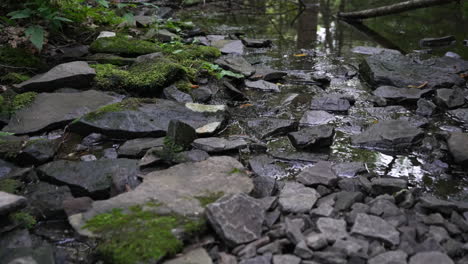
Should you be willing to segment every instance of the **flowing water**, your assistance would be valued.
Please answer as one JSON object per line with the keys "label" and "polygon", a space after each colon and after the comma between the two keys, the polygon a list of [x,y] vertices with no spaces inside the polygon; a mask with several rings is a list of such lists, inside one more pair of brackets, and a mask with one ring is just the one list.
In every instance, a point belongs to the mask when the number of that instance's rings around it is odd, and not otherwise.
{"label": "flowing water", "polygon": [[[353,76],[357,71],[362,55],[353,54],[352,49],[357,46],[366,46],[396,49],[406,54],[416,50],[422,56],[443,55],[448,51],[454,52],[468,60],[468,47],[463,45],[463,40],[468,38],[468,2],[417,10],[389,16],[366,20],[363,24],[352,25],[340,21],[334,16],[339,12],[359,10],[397,2],[398,1],[354,0],[304,0],[305,8],[300,8],[293,1],[263,0],[246,0],[244,1],[219,1],[203,6],[182,11],[177,16],[182,19],[192,21],[207,33],[237,36],[241,34],[248,38],[273,40],[273,47],[262,49],[247,49],[245,56],[247,60],[253,64],[264,64],[278,70],[288,71],[289,78],[281,85],[281,92],[273,94],[248,91],[253,110],[241,110],[237,118],[257,116],[299,119],[307,108],[312,97],[323,94],[339,94],[356,102],[348,115],[338,115],[334,124],[337,131],[333,144],[328,152],[324,153],[331,160],[341,162],[358,161],[365,162],[368,172],[381,176],[407,177],[414,186],[443,197],[459,199],[468,199],[468,176],[461,169],[453,168],[448,170],[448,165],[420,150],[416,152],[411,150],[401,153],[385,153],[374,150],[359,149],[351,146],[349,136],[361,132],[361,128],[354,124],[397,117],[412,116],[410,110],[414,110],[414,106],[407,106],[408,110],[400,108],[384,112],[375,112],[365,99],[372,91],[357,78]],[[460,125],[443,115],[431,119],[430,128],[426,130],[428,137],[433,137],[442,131],[458,130]],[[440,37],[454,35],[457,41],[451,45],[430,50],[420,46],[421,38]],[[287,137],[273,139],[268,142],[268,152],[274,156],[279,153],[285,154],[294,151]],[[292,176],[305,166],[309,166],[311,162],[285,162],[281,161],[277,163],[286,168],[287,173],[284,177]],[[310,73],[321,73],[331,77],[330,85],[325,91],[314,84],[310,77]],[[224,133],[229,134],[244,133],[235,118]],[[435,143],[423,142],[429,152]]]}

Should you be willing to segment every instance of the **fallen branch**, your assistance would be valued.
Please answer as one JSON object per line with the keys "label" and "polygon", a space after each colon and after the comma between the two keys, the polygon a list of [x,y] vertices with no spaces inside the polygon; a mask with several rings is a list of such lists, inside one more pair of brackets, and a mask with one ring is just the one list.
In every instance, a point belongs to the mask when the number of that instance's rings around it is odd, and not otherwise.
{"label": "fallen branch", "polygon": [[416,9],[429,7],[439,5],[443,5],[459,1],[461,0],[411,0],[396,4],[370,9],[360,11],[350,12],[338,13],[338,17],[345,20],[357,20],[389,15],[407,11]]}

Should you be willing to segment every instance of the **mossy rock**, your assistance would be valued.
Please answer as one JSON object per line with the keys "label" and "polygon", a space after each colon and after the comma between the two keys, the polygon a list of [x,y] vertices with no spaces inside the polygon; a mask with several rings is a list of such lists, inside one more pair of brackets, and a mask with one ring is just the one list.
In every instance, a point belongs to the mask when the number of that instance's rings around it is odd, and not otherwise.
{"label": "mossy rock", "polygon": [[90,46],[90,50],[95,53],[112,53],[124,55],[142,55],[161,51],[161,48],[157,44],[147,41],[130,38],[123,36],[112,37],[100,38],[94,41]]}
{"label": "mossy rock", "polygon": [[15,194],[19,188],[20,189],[23,185],[24,184],[20,181],[15,179],[1,179],[0,182],[0,191],[6,192],[8,193]]}
{"label": "mossy rock", "polygon": [[134,63],[136,59],[134,58],[128,58],[119,56],[112,54],[98,53],[87,57],[86,59],[89,61],[95,61],[101,64],[110,64],[119,66],[123,66],[130,65]]}
{"label": "mossy rock", "polygon": [[0,81],[4,83],[11,84],[18,84],[22,82],[26,81],[30,79],[30,76],[23,74],[14,72],[10,72],[4,75],[5,76],[0,77]]}
{"label": "mossy rock", "polygon": [[23,137],[16,137],[11,135],[10,133],[0,132],[0,157],[1,159],[14,161],[15,159],[21,151],[27,139]]}
{"label": "mossy rock", "polygon": [[11,106],[11,110],[13,111],[17,111],[30,105],[35,99],[37,95],[37,93],[35,92],[28,92],[20,94],[19,94],[14,97]]}
{"label": "mossy rock", "polygon": [[112,263],[120,264],[145,263],[149,261],[158,261],[165,257],[174,255],[180,252],[183,248],[183,242],[181,238],[176,236],[172,231],[177,230],[190,235],[202,232],[206,225],[205,220],[193,220],[181,216],[173,215],[161,215],[156,212],[158,205],[148,203],[146,206],[133,206],[126,212],[120,209],[115,209],[110,212],[97,215],[89,220],[84,227],[96,234],[100,236],[100,242],[97,248],[102,257]]}
{"label": "mossy rock", "polygon": [[97,87],[103,90],[111,90],[119,92],[125,91],[126,92],[133,95],[146,96],[154,96],[160,94],[163,88],[168,86],[178,80],[186,78],[186,68],[179,64],[169,60],[160,60],[156,62],[150,62],[137,64],[129,68],[129,70],[123,70],[113,65],[109,64],[94,65],[97,74],[95,79]]}
{"label": "mossy rock", "polygon": [[43,65],[40,59],[27,51],[23,49],[7,47],[0,47],[0,61],[4,64],[11,66],[20,67],[34,68],[36,69],[42,67]]}
{"label": "mossy rock", "polygon": [[93,112],[89,113],[82,117],[83,119],[92,121],[97,119],[106,113],[113,112],[117,112],[125,110],[138,110],[138,109],[142,104],[149,103],[155,103],[155,101],[151,99],[143,98],[129,98],[120,102],[104,106]]}

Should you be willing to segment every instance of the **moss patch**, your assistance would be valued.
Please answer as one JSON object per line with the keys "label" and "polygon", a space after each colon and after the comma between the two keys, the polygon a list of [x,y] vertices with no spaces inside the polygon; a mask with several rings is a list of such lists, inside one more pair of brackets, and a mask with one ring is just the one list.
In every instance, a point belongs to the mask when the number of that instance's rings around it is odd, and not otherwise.
{"label": "moss patch", "polygon": [[37,95],[37,93],[33,92],[27,92],[25,93],[19,94],[14,97],[13,100],[12,105],[11,107],[12,111],[16,111],[28,106],[33,102]]}
{"label": "moss patch", "polygon": [[174,255],[182,250],[183,246],[183,242],[172,233],[172,229],[182,229],[188,232],[195,232],[202,228],[203,222],[192,220],[178,216],[170,215],[160,215],[152,211],[147,210],[143,210],[141,206],[133,206],[127,214],[117,208],[109,213],[100,214],[91,219],[86,223],[85,228],[101,236],[101,242],[98,247],[98,250],[109,263],[124,264],[130,264],[140,262],[157,261],[166,256]]}
{"label": "moss patch", "polygon": [[33,55],[27,51],[23,49],[14,48],[8,47],[0,47],[0,61],[4,64],[11,66],[22,67],[34,68],[38,68],[42,66],[42,64],[39,58]]}
{"label": "moss patch", "polygon": [[161,48],[157,44],[147,41],[130,38],[123,36],[118,36],[114,37],[100,38],[91,43],[90,50],[95,53],[113,53],[125,55],[142,55],[161,51]]}
{"label": "moss patch", "polygon": [[28,229],[32,229],[36,224],[37,222],[35,218],[35,217],[28,213],[24,212],[19,212],[9,215],[10,221],[20,226]]}
{"label": "moss patch", "polygon": [[117,112],[127,110],[138,110],[138,109],[141,105],[146,103],[147,104],[155,103],[156,101],[154,99],[142,98],[130,98],[126,99],[121,102],[108,105],[104,106],[93,112],[89,113],[84,116],[83,115],[83,119],[91,121],[96,120],[100,117],[107,113],[112,112]]}
{"label": "moss patch", "polygon": [[0,78],[1,81],[5,83],[12,84],[16,84],[29,80],[30,78],[29,76],[22,74],[13,72],[9,72]]}
{"label": "moss patch", "polygon": [[215,202],[216,201],[224,195],[224,192],[210,192],[203,196],[197,196],[195,197],[200,203],[202,207],[205,207],[210,204]]}
{"label": "moss patch", "polygon": [[0,180],[0,191],[6,192],[8,193],[15,194],[18,189],[23,185],[21,181],[13,179],[2,179],[4,180]]}

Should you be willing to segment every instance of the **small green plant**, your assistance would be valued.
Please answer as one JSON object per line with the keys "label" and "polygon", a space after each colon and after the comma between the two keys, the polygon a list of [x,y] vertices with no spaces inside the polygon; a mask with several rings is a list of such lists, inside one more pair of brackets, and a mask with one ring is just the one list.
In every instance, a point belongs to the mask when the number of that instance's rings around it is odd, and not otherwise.
{"label": "small green plant", "polygon": [[10,84],[17,84],[25,81],[29,79],[30,79],[30,77],[26,75],[18,73],[12,72],[10,72],[5,75],[1,77],[0,76],[0,81]]}
{"label": "small green plant", "polygon": [[243,174],[246,172],[238,168],[234,168],[228,173],[231,174],[239,174],[237,173]]}
{"label": "small green plant", "polygon": [[99,243],[98,250],[109,262],[119,264],[128,264],[151,261],[149,260],[157,261],[164,257],[176,254],[183,248],[183,242],[172,233],[172,230],[182,228],[185,232],[192,233],[202,230],[205,222],[198,220],[192,220],[180,216],[172,215],[160,215],[151,210],[145,210],[140,206],[134,206],[126,213],[119,209],[115,209],[108,213],[98,215],[89,220],[84,227],[100,235],[101,239],[101,243]]}
{"label": "small green plant", "polygon": [[199,200],[200,203],[202,207],[205,207],[210,204],[215,202],[216,201],[224,195],[224,192],[220,191],[222,192],[210,192],[205,195],[201,196],[195,196],[196,199]]}
{"label": "small green plant", "polygon": [[235,78],[240,79],[245,77],[241,74],[238,74],[233,72],[222,69],[219,65],[205,62],[202,67],[207,70],[210,74],[214,76],[218,79],[221,79],[226,76]]}
{"label": "small green plant", "polygon": [[12,111],[16,111],[28,106],[34,101],[37,95],[37,93],[35,92],[27,92],[25,93],[19,94],[14,97],[12,105]]}
{"label": "small green plant", "polygon": [[19,181],[14,179],[2,179],[4,180],[0,180],[0,191],[6,192],[8,193],[15,194],[18,189],[23,185],[22,182]]}
{"label": "small green plant", "polygon": [[16,224],[28,229],[32,229],[36,224],[37,222],[34,216],[26,212],[16,212],[18,213],[14,213],[9,216],[10,220],[11,221]]}

